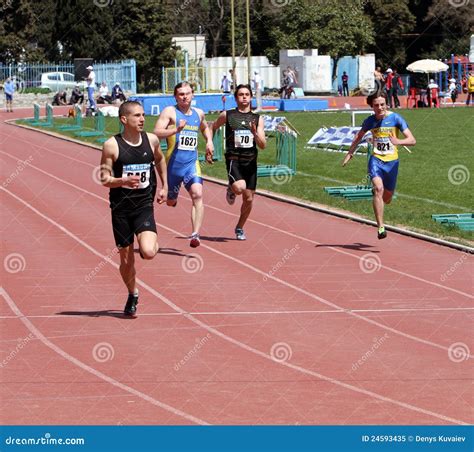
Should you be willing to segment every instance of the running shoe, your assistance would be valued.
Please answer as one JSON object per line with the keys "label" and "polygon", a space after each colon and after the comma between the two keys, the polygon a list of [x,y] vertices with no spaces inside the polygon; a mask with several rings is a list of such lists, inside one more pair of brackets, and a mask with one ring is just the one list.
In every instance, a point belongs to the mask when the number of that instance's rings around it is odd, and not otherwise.
{"label": "running shoe", "polygon": [[378,230],[378,239],[383,239],[387,237],[387,235],[386,231],[384,227],[380,227]]}
{"label": "running shoe", "polygon": [[195,248],[199,246],[200,246],[200,237],[198,233],[193,233],[190,238],[190,247]]}
{"label": "running shoe", "polygon": [[136,314],[137,307],[138,301],[138,294],[129,294],[124,310],[124,315],[131,316],[135,316]]}
{"label": "running shoe", "polygon": [[246,240],[246,237],[243,229],[241,228],[235,228],[236,239],[239,240],[243,241]]}
{"label": "running shoe", "polygon": [[226,192],[226,200],[229,205],[233,205],[235,202],[236,196],[235,194],[229,186],[228,185]]}

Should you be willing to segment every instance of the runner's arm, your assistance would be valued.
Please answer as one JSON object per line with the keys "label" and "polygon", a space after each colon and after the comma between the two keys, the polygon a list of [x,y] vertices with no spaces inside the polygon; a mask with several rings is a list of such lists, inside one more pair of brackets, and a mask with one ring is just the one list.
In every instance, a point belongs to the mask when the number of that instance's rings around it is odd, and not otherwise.
{"label": "runner's arm", "polygon": [[113,164],[118,157],[118,146],[114,138],[111,138],[104,143],[102,152],[100,170],[100,179],[103,186],[110,188],[116,188],[126,186],[133,188],[137,188],[140,180],[140,176],[123,176],[120,178],[113,177]]}
{"label": "runner's arm", "polygon": [[[186,124],[186,120],[180,120],[179,125],[176,126],[175,114],[173,107],[166,107],[162,112],[159,117],[155,125],[154,134],[160,139],[167,138],[178,133],[183,129]],[[170,123],[176,127],[169,128]]]}
{"label": "runner's arm", "polygon": [[345,166],[353,156],[358,145],[361,140],[366,133],[366,130],[361,129],[356,135],[353,140],[347,154],[346,155],[343,161],[342,166]]}

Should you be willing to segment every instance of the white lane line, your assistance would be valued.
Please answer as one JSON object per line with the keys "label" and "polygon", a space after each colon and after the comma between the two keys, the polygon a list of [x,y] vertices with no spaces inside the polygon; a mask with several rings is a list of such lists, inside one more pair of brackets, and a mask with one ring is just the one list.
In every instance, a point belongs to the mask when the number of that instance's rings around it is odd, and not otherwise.
{"label": "white lane line", "polygon": [[[417,276],[385,265],[380,262],[379,267],[396,274],[446,290],[471,299],[474,299],[474,294],[464,292]],[[314,245],[322,245],[322,243],[278,228],[274,226],[257,221],[250,218],[248,221],[265,228],[271,229],[283,234]],[[61,182],[71,186],[99,199],[105,200],[94,193],[88,191],[74,185],[57,177],[52,174],[41,169],[30,163],[28,166],[37,170]],[[349,252],[332,246],[325,247],[336,252],[356,259],[360,261],[361,256]],[[209,204],[203,204],[208,208],[219,212],[229,216],[238,217],[237,215]],[[18,160],[16,157],[3,151],[0,151],[1,154],[5,154],[11,158]],[[190,202],[192,201],[186,196],[180,196],[180,199]],[[88,166],[97,167],[86,162],[81,162]],[[160,224],[164,228],[175,233],[172,229],[167,228]],[[44,149],[50,152],[55,153],[55,152],[48,149]],[[75,159],[65,156],[66,158]]]}
{"label": "white lane line", "polygon": [[[353,311],[345,311],[342,307],[306,290],[280,279],[273,275],[268,274],[257,268],[245,262],[217,250],[205,244],[201,244],[201,248],[206,248],[212,252],[239,264],[265,277],[305,295],[321,303],[331,307],[336,310],[340,310],[345,312],[349,315],[358,319],[386,330],[398,335],[445,351],[450,351],[448,347],[411,335],[359,314]],[[77,190],[87,194],[108,204],[108,200],[84,189],[76,185],[66,181],[38,168],[34,167],[39,171],[56,180]],[[7,189],[0,186],[0,189],[4,190],[23,203],[31,208],[40,215],[44,215],[25,201],[15,195]],[[161,228],[181,237],[187,237],[187,235],[181,233],[160,223],[157,223]],[[109,256],[105,256],[105,260],[118,268],[117,264],[112,261]],[[60,229],[64,227],[55,223]],[[104,258],[99,252],[98,257]],[[53,222],[49,217],[44,217]],[[474,358],[473,354],[468,356]]]}
{"label": "white lane line", "polygon": [[[448,422],[461,425],[469,425],[466,422],[445,416],[441,414],[390,398],[371,391],[360,388],[344,382],[284,361],[279,361],[278,364],[297,371],[317,378],[352,391],[419,413],[427,415]],[[272,362],[275,363],[274,357],[237,340],[208,325],[187,312],[143,281],[137,277],[137,284],[176,311],[180,313],[190,321],[221,338],[225,341],[229,342],[244,350],[248,351]],[[107,261],[115,268],[119,270],[119,265],[84,241],[60,224],[38,210],[27,202],[22,199],[5,188],[0,185],[0,189],[4,191],[44,219],[59,229],[65,234],[77,242],[82,246],[97,256]],[[22,315],[19,310],[12,311],[17,315]],[[34,327],[28,319],[23,319]],[[436,344],[432,344],[440,348],[446,348]],[[423,343],[428,341],[419,340]],[[367,320],[363,317],[360,318]]]}
{"label": "white lane line", "polygon": [[[474,311],[474,308],[468,307],[454,307],[450,308],[414,308],[370,309],[358,309],[316,310],[263,311],[221,311],[201,312],[197,311],[191,312],[186,312],[187,314],[201,316],[231,316],[248,315],[252,316],[263,315],[291,315],[306,314],[327,314],[340,313],[345,314],[348,312],[366,312],[370,313],[399,312],[407,312],[415,313],[420,311],[425,312],[452,311]],[[29,315],[26,317],[30,319],[39,318],[72,318],[81,317],[71,314],[59,314],[55,315]],[[172,313],[140,313],[140,316],[164,317],[175,316],[181,316],[180,313],[174,312]],[[0,316],[0,319],[16,319],[16,316]],[[94,307],[81,307],[85,310],[89,309],[93,311]],[[52,308],[57,308],[57,306],[49,306]],[[117,311],[119,314],[121,311]]]}
{"label": "white lane line", "polygon": [[24,316],[18,307],[3,287],[0,287],[0,294],[5,300],[10,308],[27,328],[33,334],[46,346],[58,354],[63,358],[80,368],[116,387],[148,402],[175,415],[183,418],[191,422],[201,425],[209,425],[208,423],[200,419],[164,403],[146,394],[120,382],[90,366],[70,355],[48,339],[32,324],[30,320]]}

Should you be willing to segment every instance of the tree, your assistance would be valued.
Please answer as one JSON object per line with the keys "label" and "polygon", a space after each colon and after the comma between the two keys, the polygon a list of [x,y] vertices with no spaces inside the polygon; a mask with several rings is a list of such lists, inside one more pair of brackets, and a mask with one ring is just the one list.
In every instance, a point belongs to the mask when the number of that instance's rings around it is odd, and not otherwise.
{"label": "tree", "polygon": [[113,32],[107,37],[112,43],[109,54],[114,59],[135,59],[137,64],[137,72],[138,78],[144,90],[155,89],[161,84],[161,66],[171,66],[176,50],[171,44],[171,40],[174,12],[170,3],[163,0],[148,0],[144,2],[131,2],[127,0],[117,0],[114,4],[114,17]]}
{"label": "tree", "polygon": [[8,63],[19,62],[31,59],[37,59],[42,57],[43,52],[35,46],[34,38],[37,28],[37,22],[32,5],[29,0],[6,0],[0,9],[2,19],[0,22],[0,60]]}
{"label": "tree", "polygon": [[377,56],[378,64],[384,67],[394,67],[401,68],[406,65],[406,45],[407,37],[405,35],[414,31],[416,24],[416,19],[410,10],[408,0],[392,0],[388,2],[384,0],[370,0],[365,9],[372,19],[377,35],[374,45],[370,48]]}
{"label": "tree", "polygon": [[469,1],[458,1],[446,2],[443,0],[434,0],[425,18],[425,23],[439,31],[438,39],[432,40],[431,47],[424,52],[424,56],[439,59],[449,58],[450,54],[461,55],[468,53],[470,37],[474,28],[474,12],[472,6],[469,6]]}
{"label": "tree", "polygon": [[365,52],[374,41],[374,31],[370,19],[364,16],[363,3],[357,0],[351,1],[349,6],[347,0],[337,0],[329,2],[315,2],[307,0],[297,0],[286,5],[274,14],[275,27],[269,32],[275,43],[266,49],[266,54],[272,62],[277,63],[279,58],[279,49],[305,49],[318,48],[320,54],[328,54],[337,61],[341,56],[359,54]]}

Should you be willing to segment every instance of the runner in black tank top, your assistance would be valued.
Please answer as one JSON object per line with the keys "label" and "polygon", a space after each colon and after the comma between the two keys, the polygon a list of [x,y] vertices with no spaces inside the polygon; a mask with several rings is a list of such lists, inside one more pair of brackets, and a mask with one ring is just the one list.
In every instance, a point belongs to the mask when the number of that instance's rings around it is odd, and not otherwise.
{"label": "runner in black tank top", "polygon": [[251,103],[252,93],[249,85],[240,85],[236,88],[235,95],[237,106],[236,110],[223,111],[213,125],[213,131],[224,125],[226,129],[226,164],[229,182],[226,195],[227,202],[231,205],[235,204],[235,196],[242,195],[242,204],[240,216],[235,231],[237,240],[246,240],[243,227],[251,211],[257,182],[257,167],[258,147],[263,150],[266,145],[263,120],[261,120],[259,115],[251,111]]}
{"label": "runner in black tank top", "polygon": [[168,189],[165,159],[161,151],[159,139],[154,135],[143,132],[145,118],[143,108],[140,103],[132,101],[123,103],[119,110],[120,121],[124,127],[124,132],[111,138],[104,143],[101,161],[101,183],[110,189],[109,195],[112,218],[113,233],[120,257],[120,273],[129,293],[124,311],[124,315],[135,316],[138,300],[138,292],[136,284],[134,261],[134,235],[137,236],[140,256],[145,259],[153,259],[158,250],[158,246],[154,213],[154,199],[157,189],[155,166],[163,186],[159,191],[157,201],[161,203],[165,202]]}
{"label": "runner in black tank top", "polygon": [[152,149],[146,132],[141,132],[141,143],[137,146],[132,146],[123,139],[121,135],[115,135],[114,137],[117,142],[119,150],[118,158],[113,164],[113,175],[117,177],[136,175],[140,176],[140,188],[133,189],[122,187],[111,188],[109,193],[110,207],[114,210],[121,211],[153,206],[157,183],[154,168],[154,153]]}

